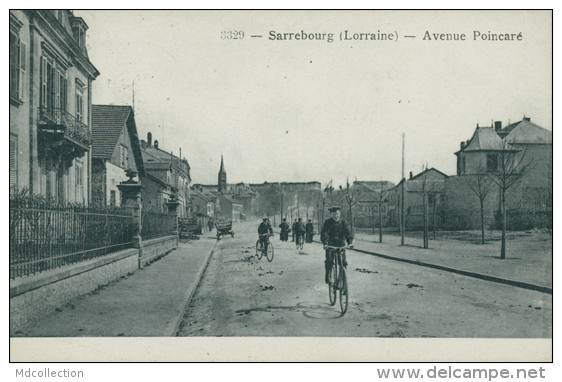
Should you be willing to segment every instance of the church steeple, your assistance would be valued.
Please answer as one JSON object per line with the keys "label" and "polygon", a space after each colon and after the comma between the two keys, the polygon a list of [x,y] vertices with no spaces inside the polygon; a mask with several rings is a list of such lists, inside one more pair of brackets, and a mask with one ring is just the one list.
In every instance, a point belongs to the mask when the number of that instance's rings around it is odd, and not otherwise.
{"label": "church steeple", "polygon": [[227,177],[226,172],[224,166],[223,156],[221,154],[221,162],[220,169],[218,175],[218,192],[222,192],[227,190]]}

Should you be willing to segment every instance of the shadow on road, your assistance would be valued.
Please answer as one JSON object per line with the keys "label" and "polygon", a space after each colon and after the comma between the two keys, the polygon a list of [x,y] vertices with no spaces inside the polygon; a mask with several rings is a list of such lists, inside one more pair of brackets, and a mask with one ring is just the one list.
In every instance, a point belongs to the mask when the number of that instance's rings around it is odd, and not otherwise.
{"label": "shadow on road", "polygon": [[285,310],[297,312],[301,312],[305,317],[315,319],[336,319],[344,316],[341,312],[327,303],[307,303],[301,302],[294,306],[271,306],[246,309],[242,309],[235,311],[240,315],[247,315],[256,312],[270,312],[274,310]]}

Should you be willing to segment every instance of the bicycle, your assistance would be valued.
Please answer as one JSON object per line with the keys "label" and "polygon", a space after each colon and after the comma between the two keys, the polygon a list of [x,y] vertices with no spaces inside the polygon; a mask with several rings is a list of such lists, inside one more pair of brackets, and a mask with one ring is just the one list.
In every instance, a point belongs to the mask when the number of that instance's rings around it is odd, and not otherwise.
{"label": "bicycle", "polygon": [[261,239],[258,239],[256,243],[256,255],[258,259],[260,261],[264,254],[269,262],[273,261],[274,252],[273,245],[269,239],[270,234],[260,234],[260,238],[262,237],[266,237],[267,243],[267,252],[265,249],[263,244],[264,244]]}
{"label": "bicycle", "polygon": [[347,281],[346,268],[343,263],[342,260],[346,248],[353,248],[351,247],[346,247],[326,246],[327,249],[331,249],[333,252],[332,262],[333,261],[329,277],[329,295],[330,303],[332,306],[336,303],[338,291],[339,291],[340,306],[342,314],[342,316],[347,312],[349,297],[349,290]]}
{"label": "bicycle", "polygon": [[300,233],[297,233],[296,244],[297,251],[298,250],[303,250],[304,244],[304,234]]}

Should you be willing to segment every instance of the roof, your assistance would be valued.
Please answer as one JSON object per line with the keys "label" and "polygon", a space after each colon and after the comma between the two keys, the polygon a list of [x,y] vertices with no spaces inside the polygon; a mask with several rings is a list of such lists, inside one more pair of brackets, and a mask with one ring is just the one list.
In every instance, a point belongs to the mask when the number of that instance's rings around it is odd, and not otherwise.
{"label": "roof", "polygon": [[429,168],[410,178],[408,181],[415,180],[420,177],[427,173],[432,172],[432,171],[438,174],[439,175],[443,176],[443,178],[448,178],[449,176],[438,170],[432,167],[433,168]]}
{"label": "roof", "polygon": [[500,137],[492,127],[481,127],[477,125],[477,127],[473,135],[468,144],[462,151],[495,151],[502,150],[504,145]]}
{"label": "roof", "polygon": [[93,139],[92,148],[92,157],[105,160],[110,159],[117,144],[120,136],[124,128],[128,129],[129,136],[137,170],[141,176],[144,176],[145,172],[136,126],[134,119],[134,112],[131,106],[125,105],[92,105],[91,109],[92,113],[92,122],[91,131]]}
{"label": "roof", "polygon": [[153,145],[142,148],[143,156],[145,163],[166,163],[178,170],[185,172],[185,174],[191,182],[190,172],[189,174],[190,167],[188,162],[186,158],[180,158],[173,154],[159,148],[157,148]]}
{"label": "roof", "polygon": [[552,144],[552,132],[533,123],[528,119],[524,118],[523,120],[510,125],[506,126],[505,131],[510,133],[504,138],[508,143],[523,144]]}
{"label": "roof", "polygon": [[393,187],[394,187],[394,183],[393,183],[389,181],[354,181],[354,186],[359,186],[357,185],[363,186],[369,190],[374,192],[378,192],[382,189],[389,189]]}
{"label": "roof", "polygon": [[209,196],[208,194],[206,195],[201,192],[198,190],[194,188],[191,188],[190,193],[191,191],[192,196],[197,196],[201,198],[202,199],[207,202],[211,202],[211,199],[207,196]]}
{"label": "roof", "polygon": [[120,136],[132,111],[132,106],[102,105],[92,105],[92,135],[93,139],[92,150],[92,156],[95,158],[106,159],[110,159]]}
{"label": "roof", "polygon": [[439,192],[444,192],[444,179],[427,179],[424,185],[423,179],[414,179],[406,181],[406,190],[409,192],[422,192],[425,190],[426,193]]}

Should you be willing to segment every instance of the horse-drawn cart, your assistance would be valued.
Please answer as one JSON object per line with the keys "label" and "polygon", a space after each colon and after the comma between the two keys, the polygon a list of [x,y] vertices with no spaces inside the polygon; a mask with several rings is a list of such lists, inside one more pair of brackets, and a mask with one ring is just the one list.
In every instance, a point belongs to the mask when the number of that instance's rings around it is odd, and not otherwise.
{"label": "horse-drawn cart", "polygon": [[233,237],[234,237],[234,232],[232,229],[232,221],[228,221],[224,222],[217,222],[215,225],[217,232],[217,240],[219,240],[221,236],[225,236],[229,234]]}

